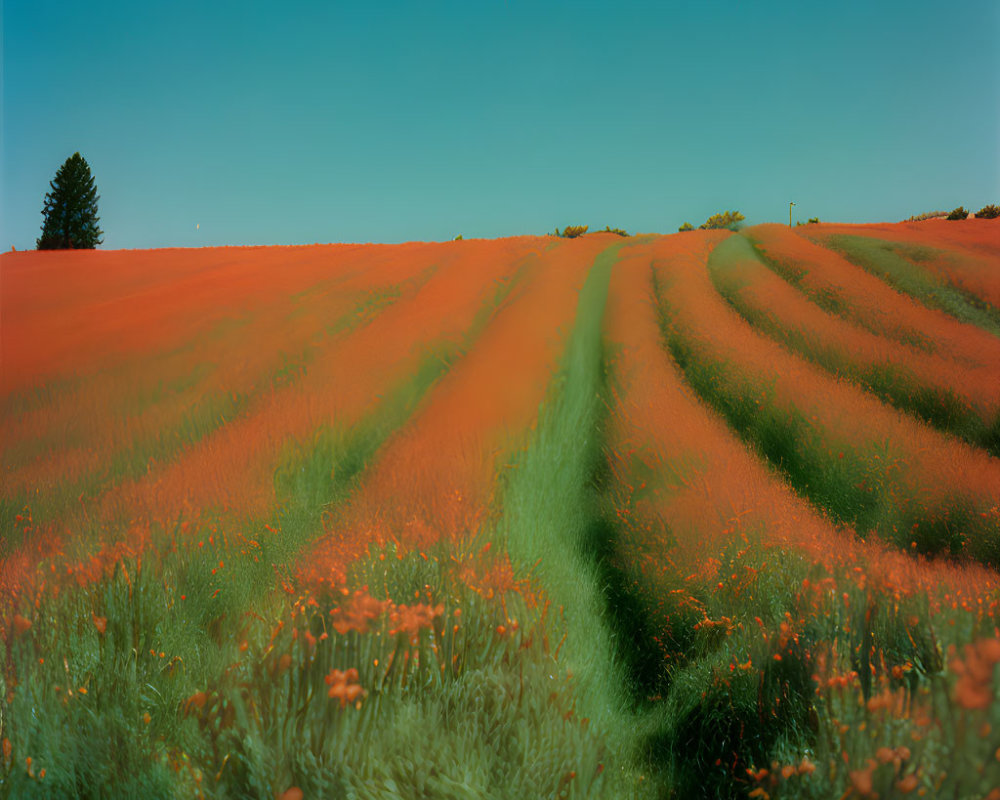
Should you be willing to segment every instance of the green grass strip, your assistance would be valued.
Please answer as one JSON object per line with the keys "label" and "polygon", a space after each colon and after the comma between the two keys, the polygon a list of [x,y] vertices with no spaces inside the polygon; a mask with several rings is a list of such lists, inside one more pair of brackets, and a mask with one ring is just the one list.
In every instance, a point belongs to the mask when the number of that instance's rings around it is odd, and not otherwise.
{"label": "green grass strip", "polygon": [[617,532],[608,519],[601,485],[606,467],[602,425],[606,413],[604,343],[602,337],[602,323],[611,272],[622,245],[613,245],[598,256],[579,295],[576,320],[559,375],[554,380],[533,443],[520,457],[502,492],[503,516],[499,519],[494,533],[516,563],[536,564],[535,571],[552,604],[562,611],[568,631],[558,662],[572,674],[577,713],[589,719],[604,735],[621,768],[608,778],[614,796],[654,796],[661,787],[647,758],[648,723],[636,698],[643,693],[651,668],[646,658],[649,652],[641,605],[628,591],[626,576],[613,566]]}
{"label": "green grass strip", "polygon": [[601,458],[599,427],[602,414],[601,392],[603,383],[601,325],[611,272],[619,248],[613,247],[599,254],[580,293],[576,318],[561,372],[555,379],[550,402],[544,407],[534,443],[523,454],[503,493],[504,512],[495,533],[515,560],[529,564],[541,559],[537,572],[553,604],[563,607],[571,630],[565,646],[565,663],[571,664],[579,689],[581,713],[605,726],[618,718],[625,699],[612,685],[614,670],[611,647],[602,625],[603,601],[591,559],[579,550],[596,511],[589,483]]}

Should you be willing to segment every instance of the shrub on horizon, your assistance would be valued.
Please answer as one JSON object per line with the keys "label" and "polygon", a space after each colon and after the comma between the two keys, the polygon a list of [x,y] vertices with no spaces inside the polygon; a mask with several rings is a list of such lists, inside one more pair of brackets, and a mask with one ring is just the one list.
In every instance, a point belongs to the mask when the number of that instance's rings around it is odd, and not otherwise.
{"label": "shrub on horizon", "polygon": [[992,219],[1000,217],[1000,206],[995,204],[991,204],[983,207],[975,216],[982,219]]}
{"label": "shrub on horizon", "polygon": [[576,238],[587,232],[589,226],[585,225],[579,226],[568,226],[564,227],[562,233],[558,234],[558,227],[557,230],[557,235],[559,235],[563,238]]}
{"label": "shrub on horizon", "polygon": [[960,206],[950,212],[947,216],[947,220],[963,220],[968,217],[969,213],[964,207]]}
{"label": "shrub on horizon", "polygon": [[607,225],[603,232],[612,233],[622,237],[629,237],[629,234],[624,230],[620,228],[611,228]]}
{"label": "shrub on horizon", "polygon": [[690,231],[694,230],[694,226],[689,223],[690,222],[685,222],[678,228],[678,232],[683,232]]}
{"label": "shrub on horizon", "polygon": [[720,229],[726,229],[734,231],[738,230],[741,223],[745,218],[739,211],[726,211],[721,213],[712,215],[699,228],[703,230]]}
{"label": "shrub on horizon", "polygon": [[905,221],[910,222],[914,222],[943,217],[947,216],[947,211],[933,211],[917,215],[912,216]]}

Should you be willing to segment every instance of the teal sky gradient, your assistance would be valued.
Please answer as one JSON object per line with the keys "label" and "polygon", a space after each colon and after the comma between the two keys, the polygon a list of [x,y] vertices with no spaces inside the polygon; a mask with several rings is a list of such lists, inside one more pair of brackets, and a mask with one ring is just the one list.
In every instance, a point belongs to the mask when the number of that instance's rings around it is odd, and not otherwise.
{"label": "teal sky gradient", "polygon": [[544,233],[570,223],[669,233],[724,209],[740,209],[749,223],[787,220],[788,201],[796,201],[796,217],[851,222],[895,220],[932,210],[1000,203],[1000,1],[851,0],[835,3],[698,0],[686,3],[608,3],[483,0],[366,3],[3,0],[0,248],[31,249],[40,231],[43,197],[57,168],[76,150],[88,160],[97,180],[105,248],[425,240]]}

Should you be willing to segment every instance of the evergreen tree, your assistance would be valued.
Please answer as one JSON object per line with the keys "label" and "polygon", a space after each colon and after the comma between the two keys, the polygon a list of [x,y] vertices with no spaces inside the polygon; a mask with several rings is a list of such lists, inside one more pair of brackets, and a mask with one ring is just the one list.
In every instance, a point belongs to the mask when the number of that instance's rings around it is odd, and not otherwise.
{"label": "evergreen tree", "polygon": [[101,241],[102,231],[98,226],[97,203],[98,199],[94,178],[85,159],[77,152],[65,161],[50,184],[51,190],[45,197],[42,232],[36,243],[37,249],[94,249]]}

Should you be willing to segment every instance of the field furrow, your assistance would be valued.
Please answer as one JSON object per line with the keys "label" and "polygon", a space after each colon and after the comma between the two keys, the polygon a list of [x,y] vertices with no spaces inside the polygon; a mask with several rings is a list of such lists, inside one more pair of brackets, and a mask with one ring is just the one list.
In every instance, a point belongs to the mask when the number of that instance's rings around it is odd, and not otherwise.
{"label": "field furrow", "polygon": [[976,449],[948,437],[887,406],[851,384],[830,375],[759,334],[716,294],[705,266],[661,256],[654,249],[655,275],[668,346],[694,388],[802,494],[841,522],[853,525],[863,534],[873,532],[891,542],[923,552],[967,554],[990,565],[1000,565],[1000,523],[995,499],[1000,495],[1000,462]]}
{"label": "field furrow", "polygon": [[6,415],[0,429],[3,445],[2,468],[7,476],[0,501],[19,512],[26,505],[44,505],[50,512],[73,503],[81,496],[93,498],[124,479],[141,477],[152,463],[163,463],[218,428],[254,410],[261,396],[283,389],[301,377],[324,349],[398,300],[412,297],[436,266],[438,255],[428,250],[402,260],[398,251],[345,252],[344,264],[331,263],[331,271],[338,275],[335,294],[310,296],[308,304],[281,292],[257,300],[259,307],[204,334],[197,334],[176,348],[141,359],[134,359],[94,374],[63,391],[42,391],[49,401],[30,410]]}
{"label": "field furrow", "polygon": [[389,541],[406,549],[427,548],[439,540],[457,541],[478,531],[488,512],[505,459],[522,448],[530,434],[572,322],[578,294],[594,258],[608,243],[597,238],[563,244],[543,252],[528,268],[469,351],[430,392],[420,412],[382,448],[355,495],[325,522],[326,536],[303,562],[306,580],[339,582],[347,564],[372,545],[383,546]]}
{"label": "field furrow", "polygon": [[910,223],[853,225],[824,224],[801,229],[805,235],[820,241],[832,236],[864,237],[879,242],[882,247],[896,248],[899,254],[913,261],[963,292],[987,302],[995,309],[1000,307],[1000,278],[995,267],[996,262],[1000,257],[1000,227],[996,220],[978,219],[961,220],[928,220]]}
{"label": "field furrow", "polygon": [[959,252],[953,248],[943,250],[911,241],[885,240],[859,234],[851,228],[846,229],[810,231],[810,236],[840,253],[851,262],[884,280],[929,308],[941,310],[964,323],[977,326],[995,337],[1000,336],[1000,280],[996,278],[995,258]]}
{"label": "field furrow", "polygon": [[707,265],[717,291],[754,327],[790,349],[832,373],[854,381],[891,404],[944,431],[951,433],[1000,456],[1000,371],[972,367],[874,335],[816,307],[759,260],[748,239],[734,236],[714,249]]}
{"label": "field furrow", "polygon": [[897,290],[876,276],[853,264],[831,249],[821,246],[806,236],[779,225],[760,225],[742,233],[751,240],[758,254],[770,268],[801,291],[818,306],[874,333],[969,366],[985,368],[993,373],[1000,369],[1000,342],[986,331],[962,323],[942,311],[928,308],[910,296]]}
{"label": "field furrow", "polygon": [[[933,669],[928,649],[916,639],[899,642],[899,608],[922,603],[930,596],[969,604],[988,586],[998,587],[996,573],[984,568],[930,563],[874,542],[861,542],[850,529],[838,529],[762,463],[686,383],[683,371],[663,352],[653,282],[653,257],[686,272],[701,270],[719,234],[686,234],[647,248],[635,248],[615,267],[606,315],[613,405],[605,432],[611,479],[605,483],[616,532],[615,561],[628,578],[627,589],[644,638],[634,643],[633,680],[646,692],[649,759],[669,774],[669,782],[680,795],[736,796],[755,787],[744,775],[750,763],[772,763],[789,731],[840,725],[814,697],[825,692],[823,681],[815,691],[802,674],[821,668],[799,646],[801,636],[818,655],[828,637],[841,636],[848,652],[862,653],[861,664],[879,663],[862,682],[867,688],[893,664],[918,662]],[[850,777],[832,764],[828,780],[844,789]],[[876,600],[871,587],[895,597],[895,611]],[[849,609],[860,600],[868,603],[864,621]],[[817,598],[812,584],[824,587]]]}

